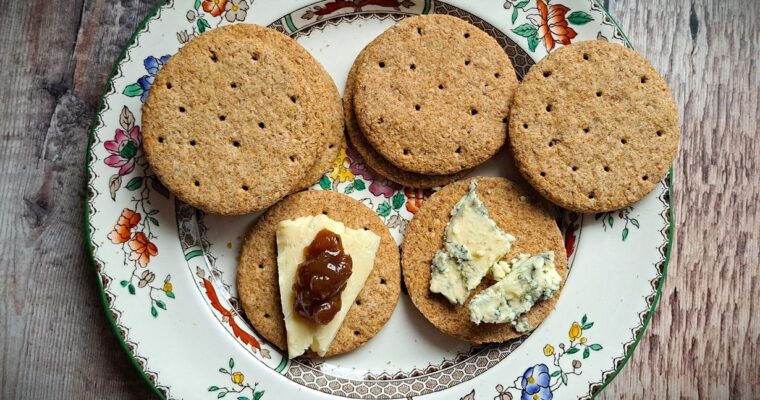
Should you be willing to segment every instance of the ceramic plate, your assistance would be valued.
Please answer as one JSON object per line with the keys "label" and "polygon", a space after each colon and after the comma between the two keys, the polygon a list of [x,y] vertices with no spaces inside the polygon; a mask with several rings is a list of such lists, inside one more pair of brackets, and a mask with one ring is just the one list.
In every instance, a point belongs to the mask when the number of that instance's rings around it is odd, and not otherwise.
{"label": "ceramic plate", "polygon": [[[669,177],[641,202],[618,211],[588,216],[558,211],[558,222],[564,235],[572,271],[555,309],[531,335],[502,344],[472,346],[441,334],[426,321],[403,292],[394,314],[380,333],[366,345],[349,354],[324,360],[288,359],[286,355],[261,338],[247,322],[239,304],[236,289],[236,256],[245,230],[258,216],[226,217],[206,215],[171,196],[152,173],[141,150],[141,107],[158,70],[181,46],[203,32],[232,23],[253,23],[268,26],[296,39],[324,65],[342,91],[350,65],[362,47],[392,24],[410,15],[440,13],[458,16],[488,32],[504,47],[520,76],[549,52],[569,43],[584,40],[608,40],[631,46],[617,25],[599,4],[590,0],[445,0],[289,0],[178,0],[157,7],[137,29],[111,77],[91,131],[87,166],[89,174],[86,223],[104,305],[120,340],[149,384],[165,399],[283,399],[374,398],[435,399],[590,398],[614,378],[631,354],[648,323],[664,281],[672,233]],[[352,196],[377,212],[400,243],[406,226],[430,192],[398,187],[368,169],[358,154],[349,148],[335,161],[331,171],[315,184],[312,190],[333,190]],[[506,154],[501,154],[474,172],[479,175],[500,175],[520,180]]]}

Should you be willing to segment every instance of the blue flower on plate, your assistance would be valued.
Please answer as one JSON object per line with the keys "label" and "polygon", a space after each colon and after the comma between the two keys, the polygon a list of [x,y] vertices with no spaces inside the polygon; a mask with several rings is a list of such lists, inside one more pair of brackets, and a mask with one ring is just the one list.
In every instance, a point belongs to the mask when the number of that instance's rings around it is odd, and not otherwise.
{"label": "blue flower on plate", "polygon": [[170,56],[169,55],[165,55],[159,58],[152,56],[147,57],[144,61],[144,66],[148,74],[138,79],[137,83],[143,91],[140,97],[141,102],[145,101],[148,95],[149,90],[151,87],[157,73],[165,63],[169,60]]}
{"label": "blue flower on plate", "polygon": [[524,373],[521,380],[522,391],[521,394],[521,400],[550,400],[554,397],[550,387],[550,382],[551,378],[549,374],[548,367],[544,364],[538,364],[527,369]]}

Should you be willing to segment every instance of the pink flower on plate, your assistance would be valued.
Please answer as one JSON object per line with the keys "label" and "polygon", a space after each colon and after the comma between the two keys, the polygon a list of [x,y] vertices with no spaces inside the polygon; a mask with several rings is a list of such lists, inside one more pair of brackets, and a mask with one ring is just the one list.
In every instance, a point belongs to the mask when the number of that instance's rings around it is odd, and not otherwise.
{"label": "pink flower on plate", "polygon": [[386,179],[381,175],[371,169],[366,165],[361,157],[354,149],[349,146],[346,151],[348,157],[352,160],[349,167],[350,172],[352,173],[357,177],[362,177],[371,182],[368,189],[374,196],[382,196],[386,198],[391,198],[397,190],[398,190],[402,187]]}
{"label": "pink flower on plate", "polygon": [[384,178],[377,178],[369,185],[369,190],[372,194],[376,196],[382,196],[386,198],[390,198],[394,195],[397,190],[401,188],[400,186]]}
{"label": "pink flower on plate", "polygon": [[116,129],[114,140],[107,140],[104,144],[105,149],[112,154],[104,160],[105,164],[111,167],[119,168],[118,174],[121,176],[127,175],[133,171],[138,153],[139,153],[142,138],[139,126],[135,126],[127,133],[121,129]]}

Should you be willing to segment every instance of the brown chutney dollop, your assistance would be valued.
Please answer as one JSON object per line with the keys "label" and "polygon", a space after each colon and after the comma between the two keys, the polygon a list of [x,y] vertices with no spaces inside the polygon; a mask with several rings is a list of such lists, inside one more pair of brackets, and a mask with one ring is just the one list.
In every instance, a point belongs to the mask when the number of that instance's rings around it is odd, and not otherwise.
{"label": "brown chutney dollop", "polygon": [[345,288],[352,273],[352,257],[344,252],[341,237],[328,229],[322,229],[308,247],[304,249],[305,260],[298,266],[294,286],[296,296],[295,303],[296,312],[309,320],[321,325],[325,325],[329,323],[341,308],[341,294]]}

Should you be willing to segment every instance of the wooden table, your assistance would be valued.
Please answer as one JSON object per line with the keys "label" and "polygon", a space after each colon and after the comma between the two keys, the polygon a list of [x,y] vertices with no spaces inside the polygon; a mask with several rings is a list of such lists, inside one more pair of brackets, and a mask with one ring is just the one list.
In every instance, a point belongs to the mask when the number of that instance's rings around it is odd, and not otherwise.
{"label": "wooden table", "polygon": [[[73,0],[66,2],[34,0],[2,2],[0,17],[0,77],[2,100],[0,108],[0,383],[0,399],[144,399],[155,398],[120,347],[103,312],[93,270],[85,251],[82,217],[85,182],[84,160],[88,128],[110,70],[134,29],[157,0]],[[638,50],[648,57],[669,82],[679,106],[683,132],[675,179],[676,241],[665,288],[650,327],[627,366],[599,397],[606,399],[656,399],[664,398],[747,399],[760,398],[760,245],[760,149],[758,133],[760,122],[760,1],[718,0],[604,1]]]}

